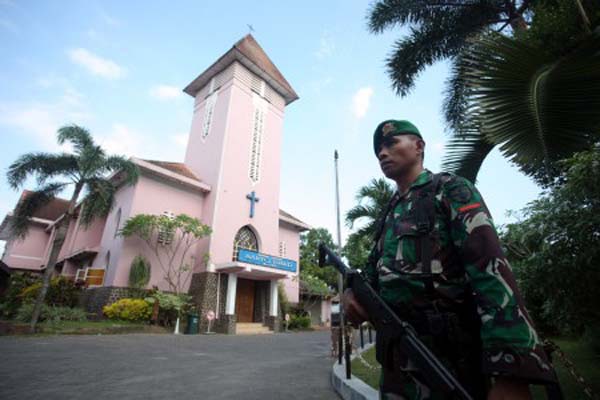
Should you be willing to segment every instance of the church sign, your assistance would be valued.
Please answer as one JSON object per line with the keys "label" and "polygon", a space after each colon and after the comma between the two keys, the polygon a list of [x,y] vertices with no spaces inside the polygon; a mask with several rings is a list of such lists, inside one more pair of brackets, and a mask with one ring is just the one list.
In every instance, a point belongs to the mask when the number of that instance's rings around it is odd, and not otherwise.
{"label": "church sign", "polygon": [[252,264],[257,265],[269,267],[286,271],[292,272],[296,272],[297,262],[293,260],[287,259],[282,258],[260,253],[245,249],[240,249],[238,255],[238,261]]}

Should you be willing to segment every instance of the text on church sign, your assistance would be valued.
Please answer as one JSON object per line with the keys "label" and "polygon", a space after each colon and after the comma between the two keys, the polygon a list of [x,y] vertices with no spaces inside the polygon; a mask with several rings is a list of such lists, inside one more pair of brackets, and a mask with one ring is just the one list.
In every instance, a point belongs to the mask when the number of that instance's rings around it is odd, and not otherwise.
{"label": "text on church sign", "polygon": [[297,265],[296,261],[273,256],[252,251],[245,249],[240,249],[238,255],[238,261],[252,264],[256,265],[265,266],[273,268],[287,271],[292,272],[296,272]]}

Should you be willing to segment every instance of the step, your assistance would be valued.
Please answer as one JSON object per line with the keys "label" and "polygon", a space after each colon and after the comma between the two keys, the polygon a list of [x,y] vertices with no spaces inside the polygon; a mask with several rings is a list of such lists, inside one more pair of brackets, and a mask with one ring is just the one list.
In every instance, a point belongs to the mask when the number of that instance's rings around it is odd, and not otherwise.
{"label": "step", "polygon": [[236,323],[236,334],[248,335],[255,334],[269,334],[273,333],[269,328],[261,323]]}

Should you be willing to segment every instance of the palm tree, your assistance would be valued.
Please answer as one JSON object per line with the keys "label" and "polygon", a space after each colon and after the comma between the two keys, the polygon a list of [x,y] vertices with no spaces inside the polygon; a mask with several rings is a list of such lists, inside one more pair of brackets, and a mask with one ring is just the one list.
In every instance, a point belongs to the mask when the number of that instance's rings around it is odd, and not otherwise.
{"label": "palm tree", "polygon": [[49,285],[51,276],[54,271],[58,256],[65,239],[69,224],[74,216],[80,194],[86,193],[80,209],[82,226],[88,226],[95,218],[107,215],[112,207],[116,188],[108,175],[112,173],[120,173],[125,184],[132,185],[137,181],[139,174],[137,165],[121,156],[108,156],[100,146],[95,144],[91,135],[87,130],[76,125],[61,127],[57,133],[58,144],[70,143],[73,147],[72,153],[29,153],[21,156],[8,168],[7,177],[10,186],[16,190],[21,188],[29,176],[35,176],[38,188],[21,200],[17,205],[11,220],[11,232],[16,237],[23,238],[27,235],[30,217],[41,207],[49,203],[68,187],[74,186],[67,210],[63,216],[56,224],[49,259],[44,272],[42,287],[37,298],[31,322],[31,331],[34,332]]}
{"label": "palm tree", "polygon": [[378,220],[385,210],[395,191],[392,185],[387,182],[383,177],[378,179],[374,179],[366,186],[360,188],[356,196],[356,200],[359,204],[348,211],[345,218],[347,227],[352,228],[358,220],[363,219],[367,222],[355,233],[360,236],[366,236],[373,238],[376,232]]}
{"label": "palm tree", "polygon": [[[527,19],[533,6],[540,1],[524,0],[390,0],[378,0],[368,11],[368,27],[372,33],[379,33],[397,26],[406,26],[410,28],[409,34],[395,42],[392,52],[386,60],[387,70],[392,82],[392,86],[397,93],[403,97],[409,94],[419,74],[427,67],[440,60],[449,59],[454,63],[464,48],[468,47],[470,38],[489,31],[505,32],[510,30],[517,32],[526,30],[529,23]],[[444,107],[445,118],[451,128],[462,119],[465,100],[463,96],[461,75],[459,69],[454,68],[448,82]]]}
{"label": "palm tree", "polygon": [[600,41],[600,28],[598,28],[571,53],[558,59],[547,53],[544,48],[531,46],[523,41],[499,35],[489,35],[478,39],[461,57],[461,62],[455,67],[463,69],[466,95],[469,101],[465,116],[447,147],[448,151],[444,164],[444,169],[453,171],[474,181],[484,159],[494,147],[499,146],[501,152],[527,174],[537,179],[538,183],[546,184],[551,183],[555,161],[571,156],[575,152],[585,150],[600,139]]}

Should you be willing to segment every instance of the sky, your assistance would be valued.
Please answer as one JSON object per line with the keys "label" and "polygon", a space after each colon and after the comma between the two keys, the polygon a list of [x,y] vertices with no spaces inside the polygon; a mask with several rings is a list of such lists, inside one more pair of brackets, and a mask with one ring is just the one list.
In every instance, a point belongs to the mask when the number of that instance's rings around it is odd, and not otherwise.
{"label": "sky", "polygon": [[[420,76],[411,95],[401,99],[394,93],[385,69],[385,60],[395,43],[407,31],[397,28],[375,36],[368,31],[366,20],[370,2],[345,0],[291,2],[277,1],[160,1],[138,2],[0,0],[0,52],[3,56],[0,65],[0,167],[0,215],[4,215],[13,208],[20,193],[7,186],[6,175],[7,167],[22,153],[61,150],[56,143],[56,131],[60,126],[76,123],[88,128],[100,144],[111,153],[142,158],[182,162],[192,117],[193,99],[182,92],[183,88],[250,31],[298,94],[300,99],[286,107],[283,136],[280,207],[314,227],[326,227],[335,235],[336,226],[333,153],[339,151],[340,201],[342,214],[357,204],[355,196],[359,188],[382,175],[372,149],[372,134],[379,121],[392,118],[410,120],[419,128],[427,143],[425,167],[439,172],[448,137],[441,112],[444,84],[448,76],[448,63],[440,62],[426,69]],[[540,189],[495,151],[484,163],[477,184],[497,224],[513,221],[506,211],[520,209],[539,195]],[[353,230],[342,223],[342,238]]]}

